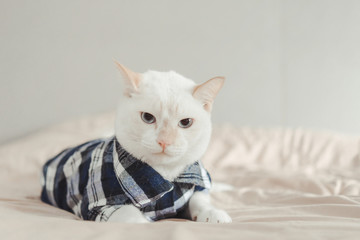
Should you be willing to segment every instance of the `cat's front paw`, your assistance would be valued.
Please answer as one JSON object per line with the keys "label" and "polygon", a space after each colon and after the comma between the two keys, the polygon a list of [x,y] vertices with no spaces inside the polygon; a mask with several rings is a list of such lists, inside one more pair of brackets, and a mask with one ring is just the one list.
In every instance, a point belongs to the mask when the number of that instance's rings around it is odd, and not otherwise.
{"label": "cat's front paw", "polygon": [[149,223],[150,221],[146,219],[139,209],[132,205],[125,205],[113,212],[111,216],[109,217],[108,222],[114,222],[133,223]]}
{"label": "cat's front paw", "polygon": [[231,217],[225,212],[225,211],[213,208],[214,209],[209,209],[203,210],[193,216],[192,217],[194,221],[200,222],[219,223],[231,223],[232,221]]}

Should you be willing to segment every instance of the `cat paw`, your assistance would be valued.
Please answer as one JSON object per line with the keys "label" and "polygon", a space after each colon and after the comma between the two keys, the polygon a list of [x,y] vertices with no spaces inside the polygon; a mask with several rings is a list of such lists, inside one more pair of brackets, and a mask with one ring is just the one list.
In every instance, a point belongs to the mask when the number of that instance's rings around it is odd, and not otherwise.
{"label": "cat paw", "polygon": [[118,209],[109,217],[108,222],[114,222],[133,223],[149,223],[150,221],[146,219],[144,215],[138,209],[132,205],[125,205]]}
{"label": "cat paw", "polygon": [[196,214],[192,217],[194,221],[200,222],[219,223],[231,223],[232,221],[231,217],[224,211],[223,210],[215,209],[207,209],[201,211],[197,214]]}

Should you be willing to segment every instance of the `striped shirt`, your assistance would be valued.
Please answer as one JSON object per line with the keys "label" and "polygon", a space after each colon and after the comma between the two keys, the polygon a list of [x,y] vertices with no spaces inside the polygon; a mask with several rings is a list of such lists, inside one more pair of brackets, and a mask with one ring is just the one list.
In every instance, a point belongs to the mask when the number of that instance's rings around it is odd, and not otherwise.
{"label": "striped shirt", "polygon": [[133,204],[151,221],[172,217],[186,217],[186,209],[190,198],[195,191],[201,191],[210,189],[210,176],[199,161],[186,167],[184,171],[175,179],[171,182],[163,178],[160,174],[147,164],[135,158],[123,149],[115,137],[105,139],[101,139],[90,141],[76,147],[67,149],[48,161],[43,168],[43,176],[42,180],[43,186],[41,197],[42,201],[73,213],[85,220],[102,221],[107,221],[112,213],[124,205]]}

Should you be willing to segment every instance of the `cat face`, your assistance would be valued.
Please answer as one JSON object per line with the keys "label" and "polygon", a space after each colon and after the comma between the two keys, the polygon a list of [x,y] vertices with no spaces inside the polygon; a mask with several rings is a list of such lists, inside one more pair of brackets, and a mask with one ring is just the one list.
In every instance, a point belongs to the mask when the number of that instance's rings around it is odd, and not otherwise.
{"label": "cat face", "polygon": [[212,79],[201,85],[196,85],[193,81],[182,76],[172,71],[168,72],[163,72],[149,71],[143,74],[135,73],[121,65],[117,64],[124,78],[125,86],[124,96],[121,99],[118,107],[116,123],[116,136],[122,146],[131,154],[135,157],[147,163],[155,169],[165,169],[169,173],[173,169],[179,169],[200,159],[205,152],[209,142],[211,133],[211,124],[210,115],[212,103],[217,93],[223,85],[224,79],[219,77]]}

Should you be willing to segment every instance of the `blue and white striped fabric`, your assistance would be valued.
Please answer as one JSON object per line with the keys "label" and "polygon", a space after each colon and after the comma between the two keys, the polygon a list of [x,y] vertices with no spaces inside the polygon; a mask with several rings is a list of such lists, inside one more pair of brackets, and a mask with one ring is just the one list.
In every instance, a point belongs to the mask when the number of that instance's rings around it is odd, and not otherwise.
{"label": "blue and white striped fabric", "polygon": [[123,149],[115,137],[107,139],[92,140],[76,147],[67,149],[48,161],[43,167],[43,188],[41,196],[42,201],[73,213],[86,220],[107,221],[111,214],[123,205],[132,204],[141,210],[148,219],[154,221],[170,217],[186,217],[186,209],[188,201],[195,191],[209,190],[211,185],[209,175],[199,161],[190,165],[172,182],[168,181],[147,164],[135,158]]}

